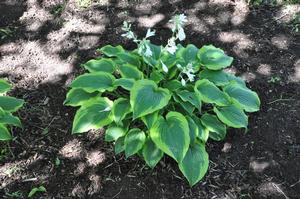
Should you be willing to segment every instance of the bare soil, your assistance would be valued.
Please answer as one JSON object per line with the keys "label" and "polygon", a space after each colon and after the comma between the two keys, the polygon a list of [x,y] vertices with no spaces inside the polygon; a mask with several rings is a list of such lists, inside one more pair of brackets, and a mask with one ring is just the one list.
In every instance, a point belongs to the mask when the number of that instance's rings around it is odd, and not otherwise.
{"label": "bare soil", "polygon": [[[13,129],[14,138],[0,163],[0,198],[12,198],[12,194],[19,191],[25,199],[32,188],[42,185],[47,189],[47,193],[38,193],[34,198],[171,198],[222,198],[226,199],[241,198],[246,199],[267,198],[300,199],[300,35],[292,32],[285,24],[296,11],[300,11],[299,5],[270,7],[266,6],[251,8],[243,1],[231,0],[181,1],[174,0],[152,1],[108,1],[103,0],[93,3],[87,8],[78,8],[73,1],[13,0],[1,0],[0,5],[0,28],[9,28],[10,34],[0,40],[0,76],[7,78],[14,84],[14,90],[9,94],[26,100],[26,105],[18,113],[24,124],[24,129]],[[209,172],[203,180],[191,189],[172,159],[164,158],[153,171],[145,166],[144,162],[136,157],[127,159],[122,155],[114,156],[112,144],[103,142],[103,130],[94,131],[78,136],[71,135],[72,120],[76,110],[62,105],[70,82],[77,75],[83,72],[80,64],[96,56],[95,49],[107,44],[116,45],[120,44],[129,49],[134,48],[134,44],[120,37],[122,24],[125,19],[134,23],[134,28],[139,35],[143,35],[148,27],[156,29],[158,36],[152,41],[157,44],[166,42],[171,33],[166,24],[175,13],[185,13],[190,21],[186,27],[187,39],[184,44],[192,43],[199,47],[206,44],[212,44],[221,48],[236,59],[230,70],[245,79],[248,85],[259,94],[262,104],[260,112],[250,114],[249,131],[230,129],[226,140],[222,142],[209,141],[207,147],[211,159]],[[55,14],[58,5],[62,5],[62,11]],[[8,148],[1,142],[1,149]]]}

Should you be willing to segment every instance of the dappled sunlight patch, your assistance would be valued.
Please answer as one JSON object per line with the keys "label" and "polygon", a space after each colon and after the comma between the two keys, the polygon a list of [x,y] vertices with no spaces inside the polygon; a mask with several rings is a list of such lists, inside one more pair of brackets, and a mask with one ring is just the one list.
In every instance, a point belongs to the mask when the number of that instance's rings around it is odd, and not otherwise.
{"label": "dappled sunlight patch", "polygon": [[100,192],[100,191],[102,187],[101,183],[102,181],[101,182],[101,177],[95,174],[91,174],[90,176],[89,174],[90,186],[88,188],[88,195],[93,195],[99,192]]}
{"label": "dappled sunlight patch", "polygon": [[[23,75],[24,71],[27,76],[26,81],[32,78],[33,80],[37,76],[43,76],[45,79],[50,81],[56,79],[58,75],[62,75],[70,73],[72,70],[72,65],[65,62],[60,59],[58,55],[52,54],[45,52],[43,47],[38,42],[34,41],[27,42],[23,42],[18,45],[14,46],[14,45],[10,46],[10,50],[15,52],[10,54],[4,55],[0,61],[1,68],[0,69],[0,73],[5,73],[10,74],[12,71],[14,75],[18,74]],[[14,60],[13,62],[10,60]]]}
{"label": "dappled sunlight patch", "polygon": [[257,69],[257,73],[259,73],[259,74],[268,76],[271,75],[271,66],[268,64],[260,64]]}
{"label": "dappled sunlight patch", "polygon": [[164,19],[166,17],[162,14],[160,13],[149,17],[140,17],[138,18],[139,26],[144,27],[150,28],[155,26],[158,23]]}
{"label": "dappled sunlight patch", "polygon": [[232,13],[231,23],[236,26],[241,24],[245,21],[247,16],[248,16],[249,12],[250,12],[249,7],[246,1],[244,0],[240,0],[242,1],[235,1],[235,5],[233,15]]}
{"label": "dappled sunlight patch", "polygon": [[271,41],[273,45],[274,45],[278,48],[280,49],[284,49],[287,50],[289,46],[290,42],[289,38],[286,38],[288,37],[282,34],[278,35],[277,35],[273,37],[272,37]]}
{"label": "dappled sunlight patch", "polygon": [[277,13],[275,19],[283,23],[287,23],[295,18],[297,12],[300,12],[300,5],[298,4],[294,4],[296,5],[287,5],[280,7],[280,8]]}
{"label": "dappled sunlight patch", "polygon": [[[64,49],[68,49],[73,48],[79,45],[79,49],[86,49],[97,44],[101,35],[105,29],[105,24],[107,23],[107,19],[104,15],[100,15],[96,20],[101,20],[101,24],[93,24],[89,21],[85,19],[82,19],[78,17],[74,17],[66,22],[60,30],[50,32],[47,37],[48,41],[46,47],[49,52],[53,53],[57,53]],[[77,42],[72,42],[74,34],[78,34],[81,35],[81,40]]]}
{"label": "dappled sunlight patch", "polygon": [[86,196],[85,192],[85,188],[79,183],[77,183],[72,190],[70,195],[77,198],[84,198]]}
{"label": "dappled sunlight patch", "polygon": [[[193,30],[198,32],[201,33],[206,34],[210,32],[210,30],[208,26],[202,19],[203,18],[198,18],[195,14],[191,14],[190,16],[189,14],[189,21],[187,23],[189,26],[190,24]],[[195,25],[196,24],[198,25]]]}
{"label": "dappled sunlight patch", "polygon": [[88,152],[86,155],[86,159],[89,165],[92,166],[96,166],[104,162],[106,158],[105,155],[106,154],[100,151],[96,150],[94,151]]}
{"label": "dappled sunlight patch", "polygon": [[270,166],[270,162],[266,161],[260,161],[255,160],[251,161],[249,165],[250,169],[254,171],[256,173],[260,173],[262,172]]}
{"label": "dappled sunlight patch", "polygon": [[263,196],[267,196],[271,197],[280,196],[280,195],[286,197],[284,198],[288,198],[281,187],[282,186],[274,182],[265,182],[258,186],[258,192]]}
{"label": "dappled sunlight patch", "polygon": [[60,149],[59,154],[66,158],[74,159],[78,159],[82,158],[82,156],[84,152],[84,150],[82,146],[82,142],[77,139],[73,139],[66,144]]}
{"label": "dappled sunlight patch", "polygon": [[78,176],[84,173],[85,169],[87,168],[87,164],[84,162],[79,162],[77,165],[77,166],[74,171],[74,175],[77,176]]}
{"label": "dappled sunlight patch", "polygon": [[289,79],[293,82],[299,82],[300,80],[300,59],[299,59],[295,62],[294,67],[294,74],[291,74],[289,77]]}
{"label": "dappled sunlight patch", "polygon": [[[37,31],[48,21],[53,20],[53,16],[48,12],[41,8],[36,0],[31,0],[27,2],[27,5],[29,9],[25,12],[24,12],[22,17],[20,18],[20,22],[27,24],[26,29],[30,31]],[[34,21],[31,19],[35,17],[36,16],[38,16]]]}
{"label": "dappled sunlight patch", "polygon": [[250,72],[246,72],[241,75],[241,76],[246,82],[250,82],[256,78],[256,75],[254,73]]}

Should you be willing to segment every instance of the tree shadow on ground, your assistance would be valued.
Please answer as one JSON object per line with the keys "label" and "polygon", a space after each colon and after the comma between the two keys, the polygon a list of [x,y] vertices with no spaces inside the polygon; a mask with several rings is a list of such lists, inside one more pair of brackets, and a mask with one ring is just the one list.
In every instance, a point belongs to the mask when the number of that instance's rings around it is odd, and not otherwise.
{"label": "tree shadow on ground", "polygon": [[[300,126],[299,104],[300,88],[297,73],[299,50],[296,39],[285,27],[274,18],[280,8],[250,9],[233,1],[188,1],[156,1],[151,2],[143,1],[111,1],[103,5],[96,4],[86,9],[76,10],[72,1],[67,1],[68,5],[60,16],[48,14],[53,2],[43,1],[24,1],[20,2],[13,21],[9,16],[15,6],[1,2],[1,8],[5,8],[7,19],[2,25],[16,24],[18,29],[14,36],[0,42],[0,74],[13,82],[15,86],[12,95],[26,100],[26,105],[19,113],[24,125],[24,130],[14,129],[15,141],[11,143],[11,150],[15,157],[9,156],[1,167],[0,179],[2,183],[0,194],[7,198],[9,194],[19,190],[25,195],[34,187],[42,184],[48,189],[45,198],[207,198],[282,198],[283,193],[294,199],[299,196],[299,168],[299,131],[297,127]],[[190,21],[186,28],[187,38],[185,44],[192,43],[199,47],[206,44],[212,44],[223,49],[235,59],[231,71],[246,79],[250,87],[259,93],[262,103],[262,111],[250,115],[249,133],[245,134],[240,130],[230,129],[226,141],[218,143],[209,141],[207,148],[211,159],[210,170],[205,179],[193,188],[189,188],[172,160],[166,158],[153,170],[149,170],[137,157],[126,159],[121,155],[114,157],[112,145],[102,142],[102,129],[78,137],[70,134],[75,109],[63,106],[68,84],[82,70],[79,65],[90,58],[96,57],[95,49],[106,44],[116,45],[121,44],[127,49],[134,49],[134,45],[120,37],[123,20],[131,20],[135,31],[142,37],[149,25],[157,30],[157,36],[152,41],[157,44],[165,43],[171,34],[166,24],[175,13],[186,13]],[[270,77],[280,77],[279,81],[272,82]],[[58,158],[60,164],[55,163]]]}

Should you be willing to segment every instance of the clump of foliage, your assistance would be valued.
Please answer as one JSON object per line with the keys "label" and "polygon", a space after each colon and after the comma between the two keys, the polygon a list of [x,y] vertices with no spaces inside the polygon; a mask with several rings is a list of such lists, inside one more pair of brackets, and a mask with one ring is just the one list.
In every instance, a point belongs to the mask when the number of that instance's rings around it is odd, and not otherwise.
{"label": "clump of foliage", "polygon": [[4,79],[0,79],[0,140],[2,141],[11,140],[12,136],[9,130],[9,126],[16,126],[21,128],[22,126],[20,119],[12,114],[13,113],[23,106],[24,101],[20,99],[17,99],[13,97],[8,96],[4,95],[11,89],[11,85],[6,81]]}
{"label": "clump of foliage", "polygon": [[292,31],[297,32],[299,32],[300,22],[300,12],[297,12],[294,18],[288,25],[290,28],[291,26]]}
{"label": "clump of foliage", "polygon": [[65,102],[68,106],[80,107],[77,111],[74,118],[72,132],[76,134],[99,128],[106,127],[105,141],[115,142],[115,153],[118,154],[124,151],[127,158],[136,154],[143,158],[149,167],[154,168],[164,155],[168,155],[176,161],[181,171],[192,186],[202,179],[207,171],[209,163],[208,154],[205,149],[205,144],[209,138],[218,141],[223,140],[226,135],[227,127],[240,128],[247,128],[248,118],[245,112],[259,111],[260,101],[257,94],[248,88],[243,80],[222,70],[232,64],[233,58],[226,55],[224,51],[211,45],[206,45],[199,49],[194,44],[183,46],[175,42],[185,40],[185,34],[183,28],[187,18],[183,15],[177,15],[171,21],[173,33],[166,46],[155,45],[150,42],[149,38],[155,35],[155,31],[149,29],[144,39],[139,39],[131,30],[131,25],[125,22],[123,28],[125,32],[122,36],[132,40],[138,45],[137,49],[130,51],[126,50],[121,46],[115,46],[107,45],[98,50],[104,55],[88,61],[83,66],[88,72],[76,78],[70,85],[71,89],[68,93]]}

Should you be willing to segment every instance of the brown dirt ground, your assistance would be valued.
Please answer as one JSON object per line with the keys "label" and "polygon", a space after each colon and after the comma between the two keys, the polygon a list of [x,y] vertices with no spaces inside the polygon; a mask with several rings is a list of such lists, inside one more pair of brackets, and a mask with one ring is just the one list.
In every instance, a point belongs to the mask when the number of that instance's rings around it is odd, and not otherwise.
{"label": "brown dirt ground", "polygon": [[[24,129],[13,129],[15,140],[9,143],[10,150],[0,163],[0,198],[11,198],[10,194],[19,190],[25,198],[32,188],[42,185],[47,189],[46,193],[37,194],[36,198],[197,198],[241,198],[245,199],[264,198],[300,198],[300,36],[293,33],[284,25],[299,8],[299,5],[288,6],[249,8],[245,1],[223,0],[187,1],[170,0],[166,1],[114,1],[102,0],[85,9],[79,9],[72,1],[68,1],[63,11],[57,15],[51,14],[55,5],[64,2],[60,0],[47,1],[39,0],[1,0],[0,5],[0,28],[11,28],[12,34],[0,41],[0,76],[8,78],[14,85],[11,95],[22,98],[26,101],[25,107],[18,113],[24,124]],[[149,26],[157,30],[158,36],[154,39],[154,43],[165,43],[170,33],[165,23],[176,13],[184,13],[188,16],[187,37],[185,44],[193,43],[199,47],[205,44],[213,44],[224,49],[227,53],[236,58],[231,71],[247,80],[249,86],[259,93],[262,103],[261,111],[250,115],[249,132],[230,129],[226,140],[222,142],[209,141],[207,148],[211,159],[209,172],[199,184],[190,189],[172,159],[165,158],[153,171],[146,167],[143,161],[135,157],[126,160],[123,155],[114,156],[112,144],[104,143],[102,138],[103,130],[90,132],[81,136],[73,136],[70,132],[75,109],[62,106],[70,81],[82,71],[78,65],[95,56],[95,49],[106,44],[121,44],[131,50],[134,45],[120,37],[122,21],[128,20],[134,23],[134,28],[141,36]],[[56,166],[55,161],[58,157],[60,164]],[[269,81],[277,77],[278,81]]]}

